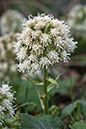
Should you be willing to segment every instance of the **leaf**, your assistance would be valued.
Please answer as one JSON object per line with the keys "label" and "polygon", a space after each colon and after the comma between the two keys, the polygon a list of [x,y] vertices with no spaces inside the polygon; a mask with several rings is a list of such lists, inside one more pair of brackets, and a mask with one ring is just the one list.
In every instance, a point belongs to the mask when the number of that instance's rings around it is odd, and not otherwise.
{"label": "leaf", "polygon": [[54,86],[55,84],[57,88],[59,88],[59,84],[57,82],[60,77],[62,74],[60,74],[60,76],[59,74],[55,80],[53,78],[49,77],[48,76],[47,80],[52,83],[50,84],[49,84],[47,88],[47,92],[48,92],[55,87]]}
{"label": "leaf", "polygon": [[86,101],[81,101],[81,108],[85,121],[86,119]]}
{"label": "leaf", "polygon": [[19,108],[29,105],[33,105],[34,107],[35,108],[36,108],[36,104],[32,102],[27,102],[25,103],[20,105],[13,109],[16,110]]}
{"label": "leaf", "polygon": [[77,109],[77,103],[80,103],[80,101],[78,100],[73,103],[65,107],[61,112],[60,118],[63,119],[68,116],[70,116],[72,112],[73,112],[76,107]]}
{"label": "leaf", "polygon": [[59,74],[55,80],[55,81],[59,81],[58,80],[62,74],[61,72],[60,76]]}
{"label": "leaf", "polygon": [[[42,110],[39,98],[37,93],[36,88],[37,87],[40,92],[42,93],[42,86],[34,86],[35,85],[30,82],[31,81],[25,80],[21,80],[20,78],[16,78],[15,81],[14,81],[9,85],[14,85],[13,89],[14,87],[14,91],[16,91],[16,95],[15,93],[17,99],[18,105],[20,105],[26,103],[26,91],[28,86],[28,92],[27,90],[28,95],[27,98],[27,102],[32,102],[36,104],[37,106],[37,110],[35,111],[40,112]],[[29,105],[26,106],[22,108],[24,112],[27,107],[28,109],[28,111],[30,112],[34,111],[33,107],[34,109],[33,105],[31,105],[27,106]]]}
{"label": "leaf", "polygon": [[[43,99],[41,97],[39,90],[36,88],[38,95],[40,102],[42,108],[44,111],[44,106]],[[44,95],[43,98],[45,97]]]}
{"label": "leaf", "polygon": [[58,107],[56,107],[53,114],[53,118],[55,118],[57,114],[57,112],[58,112],[60,108]]}
{"label": "leaf", "polygon": [[50,115],[45,115],[38,118],[35,117],[27,114],[21,114],[21,125],[20,129],[59,129],[64,126],[64,124],[57,116],[54,120],[53,117]]}
{"label": "leaf", "polygon": [[58,79],[59,79],[62,74],[61,72],[60,76],[59,74],[55,80],[53,78],[49,77],[47,79],[48,81],[54,84],[57,84]]}
{"label": "leaf", "polygon": [[81,122],[76,122],[75,124],[71,125],[68,126],[72,129],[86,129],[86,124]]}
{"label": "leaf", "polygon": [[32,79],[25,76],[24,75],[25,78],[35,85],[43,85],[43,82],[40,82],[32,80]]}
{"label": "leaf", "polygon": [[54,88],[54,84],[52,82],[47,88],[47,92],[48,92],[52,89]]}
{"label": "leaf", "polygon": [[[75,83],[76,83],[77,77],[72,77],[64,80],[60,80],[59,82],[60,88],[59,87],[58,92],[65,94],[68,93],[69,86],[70,87],[74,87]],[[69,92],[69,93],[70,93],[71,92]]]}
{"label": "leaf", "polygon": [[54,84],[58,84],[57,83],[53,78],[49,77],[48,76],[47,80],[52,83]]}
{"label": "leaf", "polygon": [[53,105],[49,108],[49,112],[52,112],[54,109],[55,111],[56,105]]}

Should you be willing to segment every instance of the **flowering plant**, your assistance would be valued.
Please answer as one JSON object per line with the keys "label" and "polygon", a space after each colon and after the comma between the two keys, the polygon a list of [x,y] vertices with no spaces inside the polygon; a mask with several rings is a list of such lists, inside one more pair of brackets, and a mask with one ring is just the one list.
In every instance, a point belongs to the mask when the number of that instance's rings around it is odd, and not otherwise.
{"label": "flowering plant", "polygon": [[15,45],[15,47],[17,51],[17,60],[18,58],[20,62],[18,66],[20,70],[24,72],[26,70],[33,72],[35,72],[39,70],[41,68],[46,67],[46,69],[51,65],[55,64],[57,62],[61,61],[68,62],[70,53],[75,49],[77,42],[75,42],[74,43],[73,38],[70,37],[70,30],[67,24],[62,21],[57,20],[59,19],[53,19],[55,18],[51,15],[46,15],[42,14],[35,17],[30,16],[28,17],[29,19],[24,22],[23,26],[23,30],[21,34],[20,34],[18,38],[18,42]]}
{"label": "flowering plant", "polygon": [[[60,76],[59,76],[54,80],[51,78],[47,78],[47,70],[50,65],[54,65],[57,62],[61,61],[68,62],[70,53],[73,52],[73,51],[76,47],[77,42],[74,42],[73,39],[70,34],[70,29],[67,24],[63,21],[60,21],[52,16],[53,15],[48,15],[42,14],[34,17],[30,15],[29,17],[28,15],[28,20],[25,19],[23,26],[23,29],[21,34],[19,34],[17,43],[15,43],[15,47],[17,52],[17,59],[19,59],[19,63],[18,66],[19,70],[23,72],[27,71],[35,73],[41,69],[42,67],[43,69],[44,76],[43,79],[43,83],[38,83],[33,81],[28,78],[32,83],[42,85],[43,87],[43,94],[42,98],[38,92],[40,99],[45,114],[49,114],[48,103],[48,98],[47,94],[52,87],[56,84],[58,88],[58,84],[57,82]],[[47,82],[48,80],[51,84],[48,86],[47,87]]]}
{"label": "flowering plant", "polygon": [[13,92],[11,90],[12,86],[8,86],[8,84],[2,84],[0,87],[0,124],[2,127],[5,123],[4,122],[5,119],[8,121],[15,119],[15,115],[14,110],[13,103],[15,99],[14,97],[14,93],[10,93]]}
{"label": "flowering plant", "polygon": [[80,53],[81,54],[86,53],[86,48],[85,50],[86,46],[86,37],[85,39],[86,35],[86,5],[77,4],[77,5],[72,8],[69,13],[68,18],[68,23],[71,28],[72,33],[74,36],[75,40],[79,41],[78,42],[77,49],[75,50],[75,54],[79,54]]}
{"label": "flowering plant", "polygon": [[12,32],[20,32],[22,28],[22,22],[24,17],[23,17],[22,13],[19,12],[15,10],[10,10],[12,9],[9,10],[2,15],[1,18],[1,33],[2,35]]}
{"label": "flowering plant", "polygon": [[85,4],[84,6],[80,4],[78,4],[72,8],[69,14],[68,23],[70,26],[75,35],[75,36],[80,37],[85,37],[86,33],[86,28],[85,30],[86,26],[86,8]]}
{"label": "flowering plant", "polygon": [[1,37],[0,38],[0,80],[3,80],[4,78],[4,81],[8,81],[9,80],[13,77],[16,77],[14,76],[18,74],[18,72],[17,71],[15,58],[16,54],[15,48],[13,46],[13,41],[17,41],[17,34],[15,33],[11,33],[13,32],[10,33],[5,35]]}

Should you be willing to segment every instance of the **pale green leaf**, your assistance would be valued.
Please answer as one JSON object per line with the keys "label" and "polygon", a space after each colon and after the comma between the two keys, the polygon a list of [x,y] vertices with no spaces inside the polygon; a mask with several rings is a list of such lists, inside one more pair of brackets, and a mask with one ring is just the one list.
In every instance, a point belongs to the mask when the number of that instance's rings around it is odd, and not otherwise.
{"label": "pale green leaf", "polygon": [[27,102],[25,103],[20,105],[13,109],[16,110],[19,108],[29,105],[33,105],[35,109],[36,105],[34,102]]}
{"label": "pale green leaf", "polygon": [[71,113],[75,110],[73,109],[77,108],[77,103],[80,103],[80,101],[78,100],[73,103],[67,106],[61,111],[60,118],[63,119],[68,116],[71,116]]}
{"label": "pale green leaf", "polygon": [[58,107],[56,107],[53,114],[53,118],[55,118],[57,114],[57,112],[58,112],[60,108]]}
{"label": "pale green leaf", "polygon": [[57,83],[53,78],[49,77],[48,76],[47,80],[52,83],[54,84],[58,84]]}
{"label": "pale green leaf", "polygon": [[59,84],[57,82],[60,77],[62,74],[60,74],[60,76],[59,74],[55,80],[53,78],[49,77],[46,79],[50,82],[52,82],[48,85],[47,89],[47,93],[48,92],[55,87],[53,86],[56,85],[56,88],[59,88]]}
{"label": "pale green leaf", "polygon": [[53,105],[49,108],[49,112],[53,111],[54,109],[55,111],[56,105]]}
{"label": "pale green leaf", "polygon": [[52,82],[47,88],[47,92],[48,92],[52,89],[54,88],[54,84]]}
{"label": "pale green leaf", "polygon": [[[44,104],[40,94],[39,90],[36,88],[38,95],[40,102],[42,108],[44,111]],[[45,97],[44,95],[43,98]]]}
{"label": "pale green leaf", "polygon": [[50,115],[45,115],[38,118],[35,117],[27,114],[21,114],[21,127],[19,128],[24,129],[61,129],[59,128],[64,127],[64,123],[57,117],[53,119],[54,118]]}
{"label": "pale green leaf", "polygon": [[76,122],[75,124],[71,125],[69,125],[70,129],[86,129],[86,124],[81,122]]}
{"label": "pale green leaf", "polygon": [[86,119],[86,101],[81,101],[81,108],[85,121]]}
{"label": "pale green leaf", "polygon": [[59,74],[55,80],[55,81],[59,81],[58,80],[62,74],[61,72],[60,76]]}
{"label": "pale green leaf", "polygon": [[60,87],[58,91],[59,92],[65,94],[69,92],[70,94],[69,87],[73,88],[71,87],[74,87],[75,83],[76,83],[77,77],[72,77],[70,78],[62,80],[59,80],[59,83]]}
{"label": "pale green leaf", "polygon": [[35,85],[43,85],[43,82],[41,82],[35,81],[30,78],[24,76],[25,78]]}

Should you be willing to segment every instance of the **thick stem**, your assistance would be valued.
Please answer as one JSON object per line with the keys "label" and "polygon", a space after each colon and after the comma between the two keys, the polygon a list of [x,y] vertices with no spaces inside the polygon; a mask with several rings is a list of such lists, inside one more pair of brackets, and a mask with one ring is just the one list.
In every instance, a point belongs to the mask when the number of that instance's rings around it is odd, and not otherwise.
{"label": "thick stem", "polygon": [[47,73],[46,66],[44,66],[44,70],[43,73],[44,71],[43,75],[44,73],[43,84],[43,95],[45,96],[44,99],[44,109],[45,107],[44,112],[45,115],[49,113],[48,106],[48,101],[47,88],[47,82],[46,77],[47,79]]}

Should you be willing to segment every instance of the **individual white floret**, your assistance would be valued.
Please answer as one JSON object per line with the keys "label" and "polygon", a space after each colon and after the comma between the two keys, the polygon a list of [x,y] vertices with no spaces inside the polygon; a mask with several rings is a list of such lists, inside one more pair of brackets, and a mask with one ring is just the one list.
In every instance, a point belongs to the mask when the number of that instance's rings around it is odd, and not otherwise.
{"label": "individual white floret", "polygon": [[59,57],[57,52],[55,52],[55,49],[54,51],[50,51],[48,54],[49,61],[50,59],[52,63],[53,64],[57,62],[59,62]]}
{"label": "individual white floret", "polygon": [[45,27],[46,25],[46,23],[42,21],[40,21],[35,25],[34,29],[37,29],[35,30],[40,29],[41,29]]}
{"label": "individual white floret", "polygon": [[31,63],[28,59],[26,60],[22,63],[20,62],[18,65],[19,71],[25,72],[25,71],[30,69]]}
{"label": "individual white floret", "polygon": [[23,46],[17,54],[17,58],[20,60],[22,60],[26,57],[27,49],[26,50]]}
{"label": "individual white floret", "polygon": [[65,61],[63,62],[69,62],[67,61],[71,59],[69,57],[70,53],[67,53],[65,50],[61,52],[61,60]]}
{"label": "individual white floret", "polygon": [[39,30],[35,31],[34,33],[34,31],[30,34],[32,34],[32,37],[35,41],[40,35],[41,37],[42,32]]}
{"label": "individual white floret", "polygon": [[41,58],[39,63],[41,66],[42,67],[46,66],[46,70],[49,66],[50,65],[52,64],[50,60],[46,57],[42,57],[44,58]]}
{"label": "individual white floret", "polygon": [[40,70],[39,64],[35,63],[34,62],[31,66],[31,72],[34,73],[35,73],[39,70]]}
{"label": "individual white floret", "polygon": [[42,45],[36,44],[34,44],[32,48],[33,49],[33,53],[34,52],[38,55],[43,54],[43,49]]}
{"label": "individual white floret", "polygon": [[53,37],[56,37],[60,35],[60,33],[58,29],[56,28],[52,28],[50,32]]}
{"label": "individual white floret", "polygon": [[43,34],[39,37],[40,39],[40,43],[45,47],[49,46],[49,45],[51,42],[50,35],[45,33]]}
{"label": "individual white floret", "polygon": [[33,54],[29,55],[31,56],[28,56],[29,61],[32,62],[38,62],[37,56]]}

